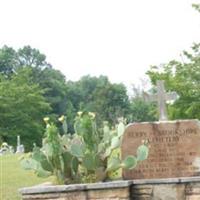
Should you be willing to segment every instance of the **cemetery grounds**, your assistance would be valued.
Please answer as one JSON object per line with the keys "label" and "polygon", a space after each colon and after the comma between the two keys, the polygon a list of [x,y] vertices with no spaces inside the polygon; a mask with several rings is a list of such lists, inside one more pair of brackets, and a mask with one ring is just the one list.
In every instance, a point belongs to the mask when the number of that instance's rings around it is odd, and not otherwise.
{"label": "cemetery grounds", "polygon": [[11,154],[7,155],[4,155],[0,156],[0,200],[20,200],[21,198],[18,192],[18,189],[24,187],[32,186],[38,184],[49,181],[51,181],[51,178],[46,179],[42,178],[38,178],[32,171],[27,171],[23,169],[20,165],[19,159],[21,155],[19,154]]}

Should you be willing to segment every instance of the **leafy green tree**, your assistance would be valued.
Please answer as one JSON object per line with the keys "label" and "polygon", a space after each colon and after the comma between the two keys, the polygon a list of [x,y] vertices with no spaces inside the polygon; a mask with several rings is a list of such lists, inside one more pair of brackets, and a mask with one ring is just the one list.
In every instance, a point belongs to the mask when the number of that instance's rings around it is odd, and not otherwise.
{"label": "leafy green tree", "polygon": [[191,119],[195,118],[200,119],[200,44],[193,44],[191,51],[192,52],[184,51],[182,57],[182,61],[178,61],[174,60],[166,64],[161,67],[154,66],[147,72],[153,84],[155,84],[157,80],[165,80],[165,85],[168,91],[175,91],[179,94],[179,99],[172,105],[169,106],[169,113],[171,119]]}
{"label": "leafy green tree", "polygon": [[[194,43],[190,51],[184,51],[181,57],[181,61],[173,60],[166,64],[160,67],[156,66],[152,66],[150,70],[147,72],[153,84],[155,84],[157,80],[165,80],[165,84],[168,90],[172,90],[178,92],[179,98],[173,105],[169,105],[168,108],[171,119],[190,119],[195,118],[200,119],[200,43]],[[200,4],[193,4],[192,6],[200,13]]]}
{"label": "leafy green tree", "polygon": [[192,4],[193,7],[199,12],[200,12],[200,4]]}
{"label": "leafy green tree", "polygon": [[79,81],[75,82],[67,82],[68,88],[68,98],[72,104],[73,109],[77,112],[80,110],[89,111],[98,113],[98,121],[107,120],[113,123],[116,122],[117,117],[127,115],[129,107],[129,102],[127,93],[126,88],[123,84],[111,84],[106,76],[95,77],[87,76],[83,76]]}
{"label": "leafy green tree", "polygon": [[39,84],[41,88],[45,90],[45,96],[47,100],[51,105],[53,109],[52,112],[55,112],[57,114],[62,114],[64,113],[63,109],[66,109],[66,105],[63,105],[65,100],[65,95],[62,93],[65,93],[65,78],[63,74],[59,71],[52,68],[50,64],[46,60],[46,56],[36,49],[29,46],[25,46],[21,48],[16,51],[12,48],[5,46],[0,50],[0,73],[7,76],[11,76],[17,69],[22,68],[31,68],[32,72],[31,74],[32,78],[32,81]]}
{"label": "leafy green tree", "polygon": [[[12,48],[5,45],[4,47],[0,49],[0,73],[7,77],[8,77],[14,73],[18,68],[23,67],[30,67],[37,68],[35,69],[37,73],[43,69],[52,67],[51,66],[46,60],[46,56],[43,54],[38,50],[29,46],[25,46],[17,51]],[[40,69],[39,71],[36,69]]]}
{"label": "leafy green tree", "polygon": [[31,68],[33,73],[32,72],[33,80],[34,82],[39,84],[40,87],[45,91],[44,96],[49,103],[52,109],[51,114],[53,118],[57,118],[58,116],[66,113],[67,105],[66,91],[66,87],[65,76],[58,70],[53,69],[51,65],[46,60],[46,56],[43,54],[38,50],[29,46],[24,46],[24,47],[18,50],[18,58],[20,65],[20,66],[27,67]]}
{"label": "leafy green tree", "polygon": [[[79,110],[95,112],[99,114],[97,117],[99,123],[105,120],[115,123],[118,117],[123,116],[127,117],[130,112],[130,104],[127,93],[126,88],[123,84],[111,84],[106,76],[95,77],[87,76],[82,77],[79,81],[75,82],[70,81],[66,82],[65,77],[60,71],[53,69],[51,65],[46,60],[46,56],[36,49],[26,46],[20,49],[16,50],[15,49],[5,46],[0,51],[0,68],[2,91],[2,101],[8,98],[8,101],[4,102],[5,106],[7,105],[11,113],[11,108],[15,109],[19,108],[12,102],[18,97],[23,99],[28,92],[35,92],[30,89],[35,87],[35,91],[41,91],[40,98],[33,95],[35,98],[35,107],[38,103],[38,108],[41,112],[37,119],[41,120],[42,112],[42,108],[40,102],[43,101],[49,106],[44,111],[43,115],[47,114],[53,118],[56,118],[62,114],[67,115],[67,120],[69,123],[69,128],[70,132],[73,132],[74,117]],[[15,136],[20,133],[16,130],[21,130],[21,123],[28,126],[23,129],[26,130],[30,124],[23,122],[26,116],[30,114],[25,109],[28,104],[24,105],[21,114],[17,115],[19,123],[10,123],[10,118],[7,119],[3,113],[1,118],[2,122],[2,136],[4,140],[8,140],[12,142],[12,137],[10,135],[10,130]],[[42,137],[38,134],[41,129],[41,124],[38,120],[38,129],[35,122],[35,129],[36,135],[34,135],[34,131],[33,122],[30,126],[30,141],[32,142],[34,137],[37,142]],[[16,95],[15,98],[8,96],[3,96],[6,95],[6,86],[8,91],[12,91],[11,94]],[[6,118],[9,123],[5,124],[3,122]],[[16,80],[21,80],[21,85],[16,82]],[[18,94],[15,93],[19,90]],[[19,93],[23,91],[23,94]],[[132,109],[134,106],[132,103]],[[15,130],[13,127],[15,124]],[[27,144],[29,142],[27,138]]]}
{"label": "leafy green tree", "polygon": [[28,45],[29,46],[24,46],[24,47],[19,49],[17,52],[18,59],[19,61],[19,65],[22,66],[26,66],[38,68],[43,69],[47,67],[51,67],[51,66],[46,60],[46,56],[43,54],[38,50],[34,48],[32,48]]}
{"label": "leafy green tree", "polygon": [[157,120],[156,113],[155,104],[151,103],[148,103],[144,101],[141,97],[136,97],[138,98],[134,98],[131,100],[131,104],[130,109],[131,113],[129,117],[129,120],[132,122],[146,122],[153,121]]}
{"label": "leafy green tree", "polygon": [[16,145],[16,141],[17,135],[21,135],[21,140],[27,150],[31,149],[34,142],[40,144],[44,126],[42,122],[43,118],[50,109],[50,107],[43,96],[44,92],[39,86],[38,84],[33,83],[31,76],[32,71],[28,68],[23,68],[25,69],[20,69],[12,76],[10,80],[6,79],[1,74],[0,83],[0,137],[5,141],[14,146]]}
{"label": "leafy green tree", "polygon": [[[137,86],[133,85],[133,94],[130,99],[130,107],[128,120],[131,122],[146,122],[158,120],[157,113],[157,107],[155,103],[145,101],[143,95],[143,90],[139,87],[135,87]],[[149,90],[148,93],[150,93],[153,91]],[[144,88],[144,85],[142,85],[142,88]]]}
{"label": "leafy green tree", "polygon": [[123,84],[113,84],[109,83],[104,87],[102,87],[95,91],[95,106],[94,104],[95,111],[99,113],[100,114],[100,118],[110,121],[111,123],[115,123],[117,122],[117,118],[122,116],[126,117],[129,111],[129,101],[126,88]]}
{"label": "leafy green tree", "polygon": [[54,69],[46,68],[41,72],[41,76],[40,80],[38,80],[39,85],[40,83],[41,88],[45,89],[45,96],[50,104],[53,112],[59,115],[64,114],[66,110],[66,87],[65,78],[63,74],[59,71]]}
{"label": "leafy green tree", "polygon": [[19,63],[18,62],[17,55],[16,51],[12,48],[7,46],[4,46],[4,47],[0,49],[0,74],[7,78],[11,76],[13,74],[17,67]]}

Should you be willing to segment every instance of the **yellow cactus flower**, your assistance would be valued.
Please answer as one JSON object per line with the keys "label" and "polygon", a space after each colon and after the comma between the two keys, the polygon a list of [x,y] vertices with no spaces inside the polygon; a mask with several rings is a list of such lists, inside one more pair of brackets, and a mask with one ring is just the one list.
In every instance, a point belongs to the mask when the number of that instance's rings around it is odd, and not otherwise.
{"label": "yellow cactus flower", "polygon": [[95,117],[95,113],[91,112],[89,112],[88,114],[93,120]]}
{"label": "yellow cactus flower", "polygon": [[63,115],[59,118],[58,119],[59,121],[63,123],[65,119],[65,116]]}
{"label": "yellow cactus flower", "polygon": [[43,119],[45,123],[48,123],[49,119],[49,117],[47,117],[43,118]]}
{"label": "yellow cactus flower", "polygon": [[79,117],[81,116],[83,112],[80,111],[78,112],[77,113]]}

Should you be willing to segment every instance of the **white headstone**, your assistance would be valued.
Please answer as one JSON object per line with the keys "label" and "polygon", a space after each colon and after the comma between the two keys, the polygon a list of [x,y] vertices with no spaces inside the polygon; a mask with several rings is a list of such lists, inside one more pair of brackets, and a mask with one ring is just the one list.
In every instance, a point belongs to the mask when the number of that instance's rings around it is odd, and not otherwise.
{"label": "white headstone", "polygon": [[18,134],[17,139],[17,146],[16,153],[24,153],[24,147],[21,143],[20,145],[20,137]]}

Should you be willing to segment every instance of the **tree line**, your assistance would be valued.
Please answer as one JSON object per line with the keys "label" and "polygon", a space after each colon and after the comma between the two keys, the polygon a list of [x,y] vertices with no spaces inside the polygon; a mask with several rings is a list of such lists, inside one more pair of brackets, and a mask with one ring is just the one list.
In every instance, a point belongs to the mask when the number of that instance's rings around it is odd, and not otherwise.
{"label": "tree line", "polygon": [[[111,83],[107,76],[92,77],[88,74],[77,81],[69,81],[61,71],[57,70],[46,60],[46,56],[37,49],[27,46],[16,50],[11,47],[5,46],[0,49],[0,143],[4,141],[16,147],[16,141],[17,135],[20,135],[24,145],[27,150],[32,149],[33,143],[40,145],[44,130],[44,124],[42,119],[47,116],[56,123],[59,116],[64,115],[67,117],[69,131],[73,134],[73,125],[75,116],[78,111],[88,111],[97,113],[97,122],[100,126],[104,121],[108,121],[111,127],[117,122],[117,118],[123,116],[127,119],[128,122],[154,121],[158,119],[156,108],[156,103],[148,103],[143,100],[142,93],[138,88],[133,88],[134,94],[131,98],[127,94],[127,90],[124,84]],[[149,77],[153,87],[148,91],[155,94],[156,90],[155,86],[157,80],[165,80],[166,91],[176,91],[180,98],[173,103],[167,106],[169,117],[171,120],[178,119],[200,119],[200,44],[194,43],[190,51],[183,51],[181,59],[177,60],[173,60],[161,66],[151,66],[146,73]],[[196,10],[200,11],[200,5],[193,5]]]}
{"label": "tree line", "polygon": [[[75,116],[78,111],[89,111],[97,113],[97,120],[98,124],[102,124],[102,122],[106,120],[112,125],[116,123],[118,117],[124,116],[129,120],[140,121],[154,119],[149,109],[149,105],[142,102],[139,96],[133,101],[127,94],[127,90],[124,84],[111,83],[107,76],[92,77],[88,75],[84,76],[78,81],[74,81],[66,80],[66,77],[58,70],[54,69],[52,65],[47,62],[45,55],[38,50],[28,46],[16,50],[11,47],[5,46],[0,49],[0,137],[1,141],[5,141],[12,145],[16,146],[16,138],[19,134],[26,148],[32,148],[33,142],[40,144],[44,129],[44,124],[42,119],[47,116],[56,123],[59,116],[63,115],[67,116],[69,129],[73,134],[73,125]],[[137,110],[141,103],[141,110]],[[133,115],[134,112],[138,113]]]}

